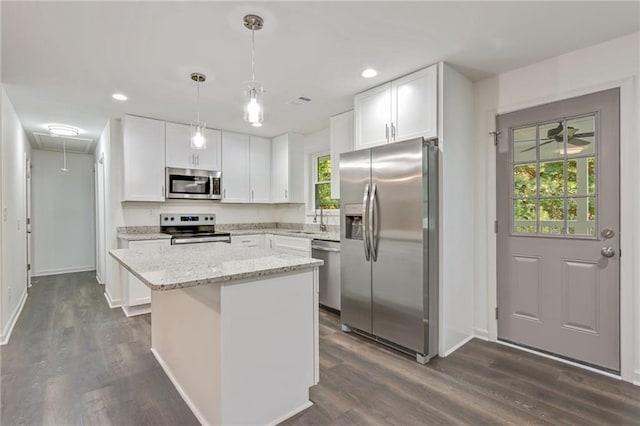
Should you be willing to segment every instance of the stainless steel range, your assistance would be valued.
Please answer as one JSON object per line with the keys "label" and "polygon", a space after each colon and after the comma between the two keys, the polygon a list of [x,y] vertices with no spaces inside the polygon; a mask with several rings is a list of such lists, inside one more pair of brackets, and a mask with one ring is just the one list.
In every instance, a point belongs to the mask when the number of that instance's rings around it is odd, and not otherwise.
{"label": "stainless steel range", "polygon": [[218,242],[231,243],[231,237],[229,232],[216,232],[215,225],[216,215],[212,213],[200,214],[160,214],[160,222],[161,232],[172,235],[171,244],[185,244]]}

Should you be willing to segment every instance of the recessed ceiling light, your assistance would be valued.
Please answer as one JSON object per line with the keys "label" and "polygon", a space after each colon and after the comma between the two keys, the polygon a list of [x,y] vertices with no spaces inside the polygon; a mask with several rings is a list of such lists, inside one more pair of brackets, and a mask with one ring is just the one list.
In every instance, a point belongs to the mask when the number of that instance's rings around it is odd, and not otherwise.
{"label": "recessed ceiling light", "polygon": [[261,127],[262,125],[263,124],[259,122],[256,122],[252,123],[252,126],[255,127]]}
{"label": "recessed ceiling light", "polygon": [[113,95],[112,93],[112,98],[119,101],[124,101],[128,100],[128,97],[125,95],[121,93],[114,93]]}
{"label": "recessed ceiling light", "polygon": [[79,134],[79,130],[76,128],[70,126],[58,125],[49,125],[48,127],[50,134],[57,136],[76,136]]}
{"label": "recessed ceiling light", "polygon": [[371,78],[377,76],[378,73],[377,70],[376,70],[372,68],[367,68],[361,73],[362,77],[367,78]]}

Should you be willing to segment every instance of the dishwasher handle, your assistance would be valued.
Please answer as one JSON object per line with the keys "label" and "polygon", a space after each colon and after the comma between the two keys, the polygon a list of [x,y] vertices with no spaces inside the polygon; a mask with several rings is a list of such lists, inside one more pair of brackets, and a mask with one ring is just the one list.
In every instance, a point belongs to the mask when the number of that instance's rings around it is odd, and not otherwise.
{"label": "dishwasher handle", "polygon": [[335,248],[331,248],[314,245],[312,244],[311,248],[314,250],[324,251],[329,252],[340,252],[340,249]]}

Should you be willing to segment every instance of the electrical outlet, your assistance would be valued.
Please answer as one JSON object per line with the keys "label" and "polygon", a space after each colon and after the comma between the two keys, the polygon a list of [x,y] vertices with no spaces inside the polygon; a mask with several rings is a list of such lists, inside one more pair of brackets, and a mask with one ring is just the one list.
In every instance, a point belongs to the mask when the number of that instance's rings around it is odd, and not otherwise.
{"label": "electrical outlet", "polygon": [[9,287],[8,290],[8,296],[10,302],[12,299],[12,287]]}
{"label": "electrical outlet", "polygon": [[153,209],[149,209],[149,216],[154,216],[154,212]]}
{"label": "electrical outlet", "polygon": [[19,232],[21,225],[20,221],[18,218],[17,223],[17,229]]}
{"label": "electrical outlet", "polygon": [[3,210],[3,221],[5,221],[6,223],[8,216],[8,209],[5,207]]}

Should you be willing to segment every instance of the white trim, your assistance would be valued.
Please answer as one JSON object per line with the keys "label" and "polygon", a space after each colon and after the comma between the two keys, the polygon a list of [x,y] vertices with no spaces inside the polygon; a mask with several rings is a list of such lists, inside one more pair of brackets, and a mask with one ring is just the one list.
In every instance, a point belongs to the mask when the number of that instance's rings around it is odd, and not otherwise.
{"label": "white trim", "polygon": [[276,420],[270,423],[268,423],[269,426],[276,425],[292,417],[301,412],[314,405],[313,401],[308,401],[301,406],[293,410]]}
{"label": "white trim", "polygon": [[9,319],[7,325],[3,331],[1,340],[0,341],[0,346],[4,345],[8,343],[14,327],[21,313],[26,301],[28,294],[26,287],[24,292],[19,303]]}
{"label": "white trim", "polygon": [[576,367],[599,374],[612,378],[619,380],[622,378],[618,375],[585,365],[565,359],[524,347],[510,343],[498,340],[496,343],[515,349],[519,350],[545,358],[549,359],[566,364]]}
{"label": "white trim", "polygon": [[96,280],[98,284],[103,285],[104,285],[104,283],[100,275],[96,271]]}
{"label": "white trim", "polygon": [[161,357],[154,348],[151,348],[151,351],[154,356],[167,376],[192,412],[199,422],[203,425],[208,425],[205,418],[188,396],[175,377],[167,365]]}
{"label": "white trim", "polygon": [[126,317],[131,317],[151,313],[151,308],[150,304],[145,304],[137,306],[131,306],[123,304],[120,306]]}
{"label": "white trim", "polygon": [[640,369],[636,369],[638,370],[635,370],[634,375],[635,376],[633,382],[634,385],[639,386],[640,386]]}
{"label": "white trim", "polygon": [[[621,229],[626,237],[620,239],[621,249],[625,254],[620,260],[620,336],[621,378],[626,381],[635,382],[637,378],[634,368],[639,368],[634,363],[640,356],[635,347],[635,336],[640,330],[636,330],[638,321],[633,308],[633,299],[635,280],[633,276],[640,276],[640,267],[636,265],[637,252],[634,248],[634,242],[640,233],[640,227],[637,223],[634,213],[638,203],[636,191],[640,173],[634,163],[638,156],[636,118],[636,110],[637,94],[636,90],[637,78],[633,76],[581,88],[498,108],[495,114],[499,115],[609,89],[620,88],[620,207]],[[497,322],[491,314],[497,303],[497,254],[496,237],[493,231],[493,223],[496,217],[496,191],[495,148],[492,143],[486,143],[488,171],[486,178],[487,190],[487,221],[485,229],[488,245],[487,255],[488,259],[487,282],[487,309],[489,336],[489,341],[497,341]],[[495,130],[495,115],[489,118],[489,131]]]}
{"label": "white trim", "polygon": [[[317,175],[317,160],[319,157],[330,156],[330,151],[317,151],[317,152],[308,153],[311,164],[310,170],[311,172],[310,181],[309,179],[310,184],[308,189],[309,191],[309,199],[307,204],[310,209],[306,213],[307,216],[313,216],[316,209],[315,202],[315,186],[318,182],[316,181]],[[323,211],[325,215],[332,216],[334,215],[339,216],[341,211],[338,209],[324,209]],[[324,183],[331,183],[331,181],[327,182],[321,182]]]}
{"label": "white trim", "polygon": [[122,305],[122,301],[121,299],[113,300],[107,288],[105,286],[105,290],[104,294],[105,298],[107,301],[109,308],[113,309],[121,306]]}
{"label": "white trim", "polygon": [[80,272],[94,271],[96,270],[95,265],[92,266],[88,266],[74,267],[64,268],[52,269],[41,271],[34,273],[33,277],[37,277],[55,275]]}
{"label": "white trim", "polygon": [[463,346],[470,341],[476,337],[472,335],[467,337],[455,345],[443,354],[439,354],[441,355],[439,356],[443,358],[448,356]]}
{"label": "white trim", "polygon": [[487,329],[483,329],[475,327],[474,327],[473,331],[474,333],[474,337],[485,341],[489,341],[489,332]]}

